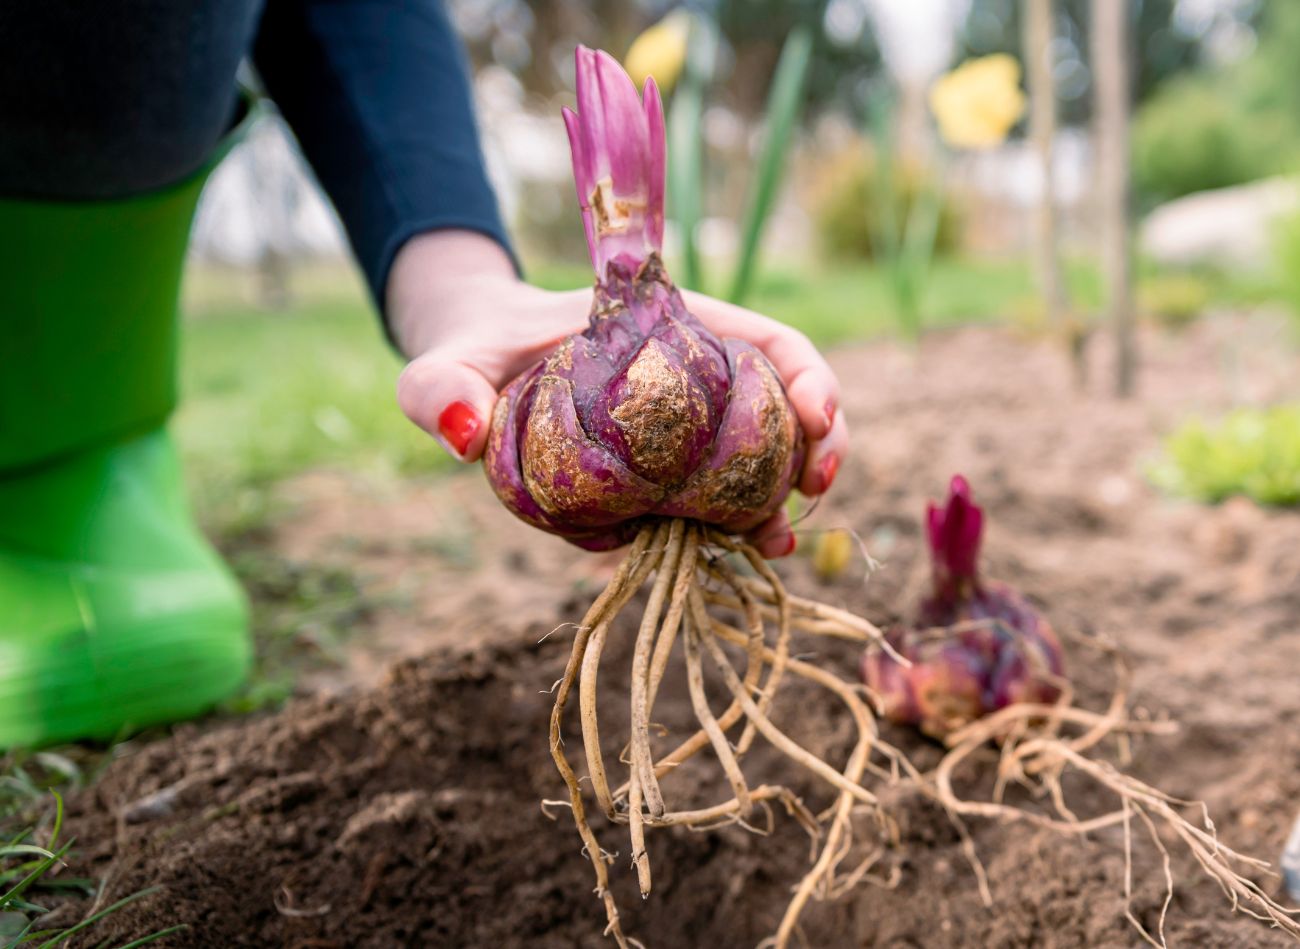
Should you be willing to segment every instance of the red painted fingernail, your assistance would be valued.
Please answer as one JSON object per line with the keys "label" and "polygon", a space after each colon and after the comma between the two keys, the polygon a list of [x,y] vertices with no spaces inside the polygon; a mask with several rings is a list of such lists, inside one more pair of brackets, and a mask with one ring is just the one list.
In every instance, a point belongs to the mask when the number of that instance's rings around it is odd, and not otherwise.
{"label": "red painted fingernail", "polygon": [[448,405],[439,416],[438,423],[439,432],[451,448],[460,456],[464,456],[469,444],[481,427],[481,420],[472,406],[463,400],[458,400]]}
{"label": "red painted fingernail", "polygon": [[825,456],[818,464],[818,470],[821,477],[823,492],[827,491],[831,486],[837,473],[839,465],[839,459],[836,454],[832,453]]}
{"label": "red painted fingernail", "polygon": [[837,409],[836,403],[834,399],[828,399],[824,407],[824,412],[828,431],[832,425],[835,413]]}

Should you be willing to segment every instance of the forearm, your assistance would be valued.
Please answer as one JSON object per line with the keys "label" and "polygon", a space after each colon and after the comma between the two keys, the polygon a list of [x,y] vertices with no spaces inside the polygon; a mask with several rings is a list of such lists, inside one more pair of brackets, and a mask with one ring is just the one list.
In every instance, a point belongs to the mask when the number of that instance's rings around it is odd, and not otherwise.
{"label": "forearm", "polygon": [[478,232],[448,229],[422,233],[408,240],[397,253],[389,273],[385,293],[385,308],[394,340],[404,355],[413,358],[429,350],[456,328],[451,322],[467,311],[466,303],[471,302],[490,286],[494,291],[504,283],[519,283],[512,260],[499,243]]}
{"label": "forearm", "polygon": [[439,0],[268,0],[255,49],[255,60],[268,89],[297,136],[305,154],[340,215],[378,306],[385,309],[391,264],[411,238],[428,231],[453,229],[476,232],[508,251],[508,241],[486,171],[475,124],[467,65],[460,43]]}

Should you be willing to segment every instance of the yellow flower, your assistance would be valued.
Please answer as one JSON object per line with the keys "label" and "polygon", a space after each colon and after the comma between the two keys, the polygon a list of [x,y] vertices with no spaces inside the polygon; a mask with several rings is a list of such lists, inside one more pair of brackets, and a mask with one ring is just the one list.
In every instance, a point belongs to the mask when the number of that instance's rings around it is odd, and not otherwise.
{"label": "yellow flower", "polygon": [[839,576],[849,564],[855,552],[854,538],[849,531],[842,529],[834,529],[820,533],[817,539],[813,556],[813,567],[821,580],[828,582]]}
{"label": "yellow flower", "polygon": [[1021,70],[1018,61],[1008,54],[996,54],[968,60],[935,82],[930,91],[929,102],[944,142],[955,148],[984,149],[1001,144],[1025,110],[1025,97],[1019,86]]}
{"label": "yellow flower", "polygon": [[653,76],[663,93],[669,91],[679,77],[686,60],[691,23],[691,13],[678,8],[639,35],[629,49],[624,62],[625,69],[638,86],[643,85],[647,76]]}

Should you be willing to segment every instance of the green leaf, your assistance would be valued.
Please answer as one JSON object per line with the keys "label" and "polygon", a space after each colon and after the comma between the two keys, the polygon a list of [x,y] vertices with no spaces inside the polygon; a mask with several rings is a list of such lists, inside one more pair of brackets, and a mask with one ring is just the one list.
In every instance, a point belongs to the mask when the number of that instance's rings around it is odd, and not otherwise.
{"label": "green leaf", "polygon": [[703,121],[707,88],[713,81],[717,39],[714,28],[701,17],[694,16],[691,23],[686,66],[673,94],[668,116],[667,146],[668,152],[668,203],[679,233],[682,247],[682,266],[678,282],[686,289],[704,290],[704,275],[697,240],[698,227],[702,215],[704,184]]}
{"label": "green leaf", "polygon": [[0,848],[0,858],[8,857],[20,854],[34,855],[43,858],[52,856],[52,852],[45,848],[29,844],[11,844]]}
{"label": "green leaf", "polygon": [[72,845],[72,840],[45,859],[36,864],[31,871],[16,884],[0,896],[0,910],[7,908],[13,901],[22,896],[24,892],[44,875],[54,864],[62,860]]}
{"label": "green leaf", "polygon": [[909,207],[899,184],[894,129],[896,107],[893,92],[883,88],[871,96],[868,106],[867,124],[874,146],[874,202],[877,212],[874,216],[873,244],[877,257],[887,268],[896,317],[902,335],[913,343],[919,339],[923,326],[921,303],[932,265],[943,209],[942,166],[934,172],[935,186],[920,188]]}
{"label": "green leaf", "polygon": [[14,911],[31,915],[42,915],[49,912],[49,909],[38,904],[33,903],[23,898],[14,898],[5,911]]}
{"label": "green leaf", "polygon": [[64,802],[62,796],[57,790],[51,789],[50,792],[55,799],[56,809],[54,825],[51,831],[49,846],[54,848],[62,828],[64,813]]}
{"label": "green leaf", "polygon": [[874,146],[872,181],[875,187],[874,201],[879,213],[869,217],[869,225],[874,223],[871,232],[876,256],[893,267],[899,258],[901,237],[899,191],[895,186],[895,144],[893,132],[895,105],[892,92],[882,86],[869,100],[867,110],[868,130]]}
{"label": "green leaf", "polygon": [[[41,944],[40,949],[50,949],[64,942],[73,935],[91,926],[98,921],[128,905],[157,891],[160,887],[151,887],[130,895],[119,900],[107,907],[84,919],[79,923],[59,933],[51,939]],[[147,939],[160,938],[159,934],[155,934]]]}
{"label": "green leaf", "polygon": [[74,890],[87,895],[94,895],[98,885],[97,881],[87,878],[60,877],[42,880],[39,887],[44,891]]}
{"label": "green leaf", "polygon": [[117,949],[135,949],[168,936],[189,929],[187,925],[182,924],[170,927],[150,935],[122,945]]}
{"label": "green leaf", "polygon": [[1192,417],[1164,440],[1164,457],[1147,470],[1152,481],[1167,491],[1213,504],[1239,494],[1270,506],[1300,506],[1300,405],[1281,405],[1266,409],[1252,408],[1235,410],[1213,425]]}
{"label": "green leaf", "polygon": [[805,26],[791,32],[784,45],[769,94],[766,112],[767,128],[757,165],[757,169],[743,225],[741,250],[729,298],[732,302],[741,303],[750,291],[761,237],[781,181],[785,161],[801,106],[813,48],[812,34]]}

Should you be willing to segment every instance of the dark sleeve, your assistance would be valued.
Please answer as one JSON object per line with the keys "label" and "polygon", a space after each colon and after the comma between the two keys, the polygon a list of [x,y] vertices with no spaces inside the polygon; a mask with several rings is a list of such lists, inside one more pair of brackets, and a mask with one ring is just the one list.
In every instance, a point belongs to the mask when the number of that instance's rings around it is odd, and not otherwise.
{"label": "dark sleeve", "polygon": [[409,238],[426,230],[448,228],[471,229],[493,238],[513,255],[486,172],[475,122],[465,54],[440,0],[268,0],[254,48],[254,62],[269,92],[296,135],[315,172],[341,216],[353,248],[382,313],[387,275],[398,249]]}

